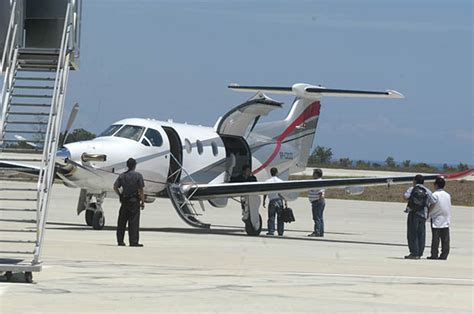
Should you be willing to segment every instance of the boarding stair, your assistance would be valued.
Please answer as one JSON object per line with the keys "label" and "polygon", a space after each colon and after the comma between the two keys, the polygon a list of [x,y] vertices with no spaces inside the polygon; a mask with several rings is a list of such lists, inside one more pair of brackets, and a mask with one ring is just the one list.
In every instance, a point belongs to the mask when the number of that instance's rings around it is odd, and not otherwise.
{"label": "boarding stair", "polygon": [[[44,235],[52,186],[55,175],[55,156],[57,152],[69,73],[74,67],[71,61],[74,51],[74,46],[71,42],[72,35],[75,31],[75,14],[77,10],[75,1],[69,1],[65,14],[63,30],[59,47],[52,49],[36,49],[23,46],[18,36],[22,30],[22,24],[18,17],[18,6],[23,4],[19,1],[12,1],[10,21],[2,57],[1,69],[4,77],[0,101],[1,109],[0,134],[0,272],[4,272],[8,281],[17,273],[24,274],[25,282],[32,282],[32,272],[40,271],[42,267],[41,255],[44,244]],[[29,170],[25,171],[24,165],[29,166]]]}
{"label": "boarding stair", "polygon": [[[196,182],[192,177],[173,154],[171,154],[171,158],[173,159],[177,166],[177,168],[174,172],[169,174],[168,179],[171,182],[168,182],[167,187],[168,196],[179,217],[186,223],[191,226],[199,228],[210,229],[210,224],[201,222],[198,217],[203,214],[199,214],[195,208],[194,204],[191,200],[193,194],[188,195],[183,189],[183,185],[178,182],[179,174],[183,173],[192,186],[196,186]],[[195,191],[198,189],[194,189]]]}

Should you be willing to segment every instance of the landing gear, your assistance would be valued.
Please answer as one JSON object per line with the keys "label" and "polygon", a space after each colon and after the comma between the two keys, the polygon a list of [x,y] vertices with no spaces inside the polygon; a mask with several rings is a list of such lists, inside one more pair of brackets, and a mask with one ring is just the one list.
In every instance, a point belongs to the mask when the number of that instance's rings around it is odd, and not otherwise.
{"label": "landing gear", "polygon": [[[87,225],[92,227],[96,230],[102,230],[105,225],[105,216],[102,208],[102,204],[105,198],[106,193],[89,193],[85,190],[81,190],[81,192],[78,204],[78,214],[85,210],[85,221]],[[95,196],[95,202],[92,201]]]}
{"label": "landing gear", "polygon": [[259,236],[262,230],[262,219],[260,213],[259,216],[259,226],[257,230],[250,221],[250,219],[245,222],[245,228],[247,235],[252,236]]}
{"label": "landing gear", "polygon": [[93,217],[96,210],[97,209],[96,204],[97,203],[90,203],[89,205],[89,209],[86,210],[85,215],[85,220],[87,225],[89,226],[93,226]]}
{"label": "landing gear", "polygon": [[259,213],[260,201],[260,197],[253,195],[251,196],[247,196],[243,197],[244,201],[243,206],[244,204],[243,215],[243,220],[245,223],[245,228],[247,235],[252,236],[259,236],[262,230],[262,219]]}
{"label": "landing gear", "polygon": [[25,272],[24,277],[26,283],[32,283],[33,281],[33,277],[32,272]]}
{"label": "landing gear", "polygon": [[102,230],[105,224],[105,217],[102,210],[96,210],[93,215],[92,223],[92,227],[96,230]]}
{"label": "landing gear", "polygon": [[6,281],[10,282],[13,276],[13,275],[12,271],[7,271],[5,274]]}

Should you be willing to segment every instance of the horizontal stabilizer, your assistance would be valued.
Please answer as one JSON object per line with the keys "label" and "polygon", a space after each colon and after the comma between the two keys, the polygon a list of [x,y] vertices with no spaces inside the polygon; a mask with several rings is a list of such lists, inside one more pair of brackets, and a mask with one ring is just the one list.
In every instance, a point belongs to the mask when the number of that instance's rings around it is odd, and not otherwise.
{"label": "horizontal stabilizer", "polygon": [[306,98],[321,98],[322,96],[341,97],[353,97],[376,98],[405,98],[402,94],[394,90],[380,91],[344,90],[346,89],[331,89],[320,86],[315,86],[301,83],[297,83],[290,87],[281,87],[259,86],[241,86],[237,84],[232,84],[227,87],[235,91],[250,92],[257,92],[261,91],[264,92],[284,94],[290,94]]}

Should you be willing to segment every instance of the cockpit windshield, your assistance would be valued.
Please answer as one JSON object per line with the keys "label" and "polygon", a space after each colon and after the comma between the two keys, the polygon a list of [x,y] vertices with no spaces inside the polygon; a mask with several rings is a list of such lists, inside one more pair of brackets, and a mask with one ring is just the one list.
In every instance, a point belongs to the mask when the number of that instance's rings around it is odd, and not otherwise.
{"label": "cockpit windshield", "polygon": [[99,135],[98,137],[112,136],[114,133],[122,127],[121,123],[120,125],[112,125],[110,126]]}
{"label": "cockpit windshield", "polygon": [[130,139],[135,141],[139,140],[144,130],[144,127],[131,125],[126,125],[118,131],[114,136],[119,137]]}

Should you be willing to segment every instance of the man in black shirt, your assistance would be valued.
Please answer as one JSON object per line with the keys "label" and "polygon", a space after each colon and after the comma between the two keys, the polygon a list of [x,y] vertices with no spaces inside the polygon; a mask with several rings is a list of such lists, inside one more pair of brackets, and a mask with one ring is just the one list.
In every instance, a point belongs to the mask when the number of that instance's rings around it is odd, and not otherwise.
{"label": "man in black shirt", "polygon": [[119,196],[121,204],[118,219],[116,236],[118,245],[121,246],[125,246],[124,240],[125,230],[128,221],[129,246],[142,247],[143,245],[139,243],[139,231],[140,209],[144,209],[144,183],[143,176],[135,170],[137,163],[135,159],[131,158],[127,160],[128,170],[120,175],[115,182],[114,186],[114,190]]}
{"label": "man in black shirt", "polygon": [[252,174],[251,169],[249,165],[244,165],[242,168],[242,174],[236,177],[231,178],[231,182],[256,182],[257,180],[255,176],[253,175]]}

